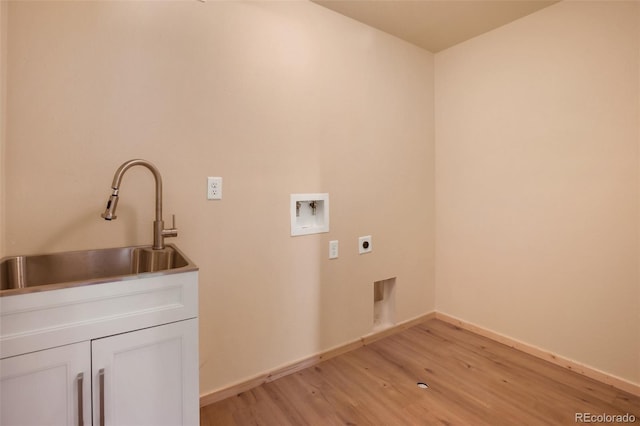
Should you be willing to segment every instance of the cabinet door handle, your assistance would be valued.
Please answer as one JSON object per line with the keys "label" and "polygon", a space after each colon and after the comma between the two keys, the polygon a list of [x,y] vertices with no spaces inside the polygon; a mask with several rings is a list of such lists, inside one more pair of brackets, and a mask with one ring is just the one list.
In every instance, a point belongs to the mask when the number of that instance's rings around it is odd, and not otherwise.
{"label": "cabinet door handle", "polygon": [[78,426],[84,426],[83,411],[83,380],[84,376],[83,373],[79,373],[76,378],[77,385],[78,399]]}
{"label": "cabinet door handle", "polygon": [[104,368],[100,369],[98,374],[99,378],[99,426],[105,426],[105,407],[104,402],[105,397],[104,392],[104,375],[105,373]]}

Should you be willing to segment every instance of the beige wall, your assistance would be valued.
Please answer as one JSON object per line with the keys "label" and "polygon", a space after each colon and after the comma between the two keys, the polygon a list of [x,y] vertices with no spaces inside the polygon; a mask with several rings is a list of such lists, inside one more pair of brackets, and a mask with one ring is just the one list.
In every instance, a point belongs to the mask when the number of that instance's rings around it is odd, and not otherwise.
{"label": "beige wall", "polygon": [[[372,331],[372,281],[397,276],[397,321],[438,310],[640,384],[640,202],[639,12],[637,3],[563,2],[436,55],[435,89],[437,156],[434,160],[434,74],[433,55],[307,2],[205,2],[159,3],[2,2],[1,19],[8,18],[8,73],[6,142],[0,145],[0,216],[0,254],[30,253],[150,243],[153,211],[152,180],[147,170],[130,170],[124,179],[117,221],[108,224],[100,219],[115,167],[129,158],[142,157],[155,162],[165,179],[165,219],[175,212],[180,235],[174,242],[201,266],[201,391],[208,392],[356,338]],[[331,233],[293,238],[289,236],[288,198],[295,192],[330,192]],[[205,201],[206,175],[224,176],[224,200]],[[437,292],[434,288],[434,161],[437,175]],[[356,238],[367,233],[374,236],[374,253],[357,256]],[[340,259],[326,260],[330,239],[340,239]]]}
{"label": "beige wall", "polygon": [[640,384],[640,297],[638,233],[639,221],[639,40],[638,2],[562,2],[436,55],[436,306],[437,310]]}
{"label": "beige wall", "polygon": [[[123,181],[117,221],[109,223],[100,219],[115,168],[127,159],[141,157],[156,163],[164,177],[165,219],[175,212],[180,235],[175,241],[200,267],[201,392],[208,392],[368,334],[373,326],[373,281],[397,276],[397,321],[406,320],[434,310],[434,193],[433,54],[306,2],[18,2],[9,4],[9,88],[6,190],[7,229],[3,236],[8,254],[30,253],[150,243],[153,212],[152,176],[144,169],[129,171]],[[329,192],[331,208],[331,233],[293,238],[289,235],[289,194],[301,192]],[[206,201],[206,176],[224,177],[223,201]],[[357,255],[357,236],[372,234],[374,253]],[[340,259],[328,261],[328,240],[340,240]]]}
{"label": "beige wall", "polygon": [[6,119],[6,70],[7,48],[8,12],[8,2],[0,2],[0,258],[4,256],[5,228],[5,206],[6,206],[4,186],[5,182],[5,173]]}

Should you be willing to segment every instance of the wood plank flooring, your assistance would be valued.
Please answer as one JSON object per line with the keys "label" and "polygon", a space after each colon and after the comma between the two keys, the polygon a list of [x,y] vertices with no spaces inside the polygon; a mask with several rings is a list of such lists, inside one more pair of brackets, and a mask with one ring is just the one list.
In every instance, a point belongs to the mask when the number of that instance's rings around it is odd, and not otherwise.
{"label": "wood plank flooring", "polygon": [[[516,425],[576,425],[576,413],[636,416],[635,424],[640,424],[640,398],[580,375],[486,338],[437,320],[430,320],[404,331],[306,369],[202,408],[200,426],[237,425]],[[418,388],[417,382],[428,383],[429,389]]]}

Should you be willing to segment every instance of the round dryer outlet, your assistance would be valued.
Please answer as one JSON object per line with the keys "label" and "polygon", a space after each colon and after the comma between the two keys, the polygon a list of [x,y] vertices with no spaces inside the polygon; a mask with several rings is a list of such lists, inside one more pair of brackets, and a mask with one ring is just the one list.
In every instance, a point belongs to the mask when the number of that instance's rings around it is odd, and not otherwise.
{"label": "round dryer outlet", "polygon": [[367,236],[363,236],[358,239],[359,254],[363,254],[368,253],[372,251],[372,239],[371,235]]}

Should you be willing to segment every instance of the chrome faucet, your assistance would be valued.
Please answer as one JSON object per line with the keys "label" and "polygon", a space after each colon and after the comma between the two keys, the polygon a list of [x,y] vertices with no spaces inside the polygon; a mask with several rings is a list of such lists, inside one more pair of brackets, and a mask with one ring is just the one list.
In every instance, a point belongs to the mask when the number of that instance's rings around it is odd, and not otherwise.
{"label": "chrome faucet", "polygon": [[152,172],[154,177],[156,186],[155,191],[155,220],[153,224],[154,231],[153,238],[153,249],[156,250],[164,249],[164,237],[177,237],[177,230],[175,227],[175,216],[174,214],[172,228],[164,229],[164,223],[162,217],[162,181],[160,173],[156,167],[151,163],[145,160],[139,159],[133,159],[122,164],[116,171],[113,179],[112,186],[113,192],[108,201],[105,211],[100,216],[106,220],[114,220],[118,217],[115,214],[119,196],[119,190],[122,178],[125,172],[130,168],[137,165],[144,166]]}

